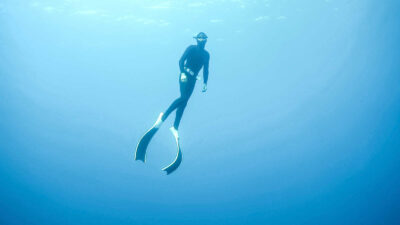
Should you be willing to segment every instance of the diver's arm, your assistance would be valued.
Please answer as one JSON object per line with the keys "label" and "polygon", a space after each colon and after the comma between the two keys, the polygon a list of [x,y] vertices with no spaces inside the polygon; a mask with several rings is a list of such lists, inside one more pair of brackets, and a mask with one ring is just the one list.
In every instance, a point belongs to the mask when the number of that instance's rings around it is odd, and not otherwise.
{"label": "diver's arm", "polygon": [[185,51],[181,57],[179,61],[179,63],[180,73],[184,73],[184,63],[192,46],[189,46]]}
{"label": "diver's arm", "polygon": [[204,80],[202,92],[205,92],[207,89],[207,85],[209,70],[209,63],[210,55],[208,54],[207,53],[207,57],[204,64],[203,71],[203,80]]}
{"label": "diver's arm", "polygon": [[207,84],[209,71],[209,62],[210,56],[208,53],[204,63],[203,72],[203,76],[204,84]]}

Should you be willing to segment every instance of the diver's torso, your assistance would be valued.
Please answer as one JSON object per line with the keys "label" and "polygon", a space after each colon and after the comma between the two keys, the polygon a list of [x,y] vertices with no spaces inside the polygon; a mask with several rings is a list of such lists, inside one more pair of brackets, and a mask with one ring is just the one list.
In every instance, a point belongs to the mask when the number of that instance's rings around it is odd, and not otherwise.
{"label": "diver's torso", "polygon": [[188,67],[197,75],[198,73],[201,69],[207,59],[208,55],[208,52],[204,49],[201,48],[196,45],[192,45],[188,54],[186,61],[185,66]]}

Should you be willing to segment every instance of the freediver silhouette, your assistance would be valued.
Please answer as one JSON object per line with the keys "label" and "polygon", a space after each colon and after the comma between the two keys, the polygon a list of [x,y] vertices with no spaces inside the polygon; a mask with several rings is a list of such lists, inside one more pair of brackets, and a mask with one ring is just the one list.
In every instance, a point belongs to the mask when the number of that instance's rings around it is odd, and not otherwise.
{"label": "freediver silhouette", "polygon": [[162,169],[169,174],[176,170],[179,166],[182,160],[182,152],[179,143],[179,137],[178,130],[183,113],[195,86],[196,80],[199,79],[198,74],[203,67],[203,85],[202,92],[206,92],[207,89],[208,73],[210,54],[205,50],[205,46],[208,37],[205,33],[201,32],[194,36],[197,42],[197,45],[189,45],[179,60],[179,65],[180,73],[179,77],[180,93],[180,97],[174,100],[165,112],[161,112],[156,122],[141,138],[137,146],[135,156],[135,160],[140,160],[145,162],[146,158],[146,153],[147,147],[152,138],[170,114],[172,112],[176,109],[176,115],[174,124],[170,129],[175,138],[177,146],[178,152],[174,162]]}

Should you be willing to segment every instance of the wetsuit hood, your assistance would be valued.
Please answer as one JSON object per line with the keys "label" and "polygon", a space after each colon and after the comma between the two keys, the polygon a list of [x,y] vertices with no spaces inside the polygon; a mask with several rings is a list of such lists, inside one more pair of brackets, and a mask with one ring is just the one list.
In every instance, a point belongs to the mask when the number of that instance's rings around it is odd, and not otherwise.
{"label": "wetsuit hood", "polygon": [[208,38],[206,34],[203,32],[199,32],[196,36],[192,37],[196,39],[197,43],[197,44],[200,48],[204,48],[207,41],[207,37]]}

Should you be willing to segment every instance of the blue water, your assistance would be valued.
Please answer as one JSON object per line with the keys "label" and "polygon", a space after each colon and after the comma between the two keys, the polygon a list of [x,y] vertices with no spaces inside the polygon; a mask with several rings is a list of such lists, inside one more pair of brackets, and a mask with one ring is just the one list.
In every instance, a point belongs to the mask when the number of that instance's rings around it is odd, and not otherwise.
{"label": "blue water", "polygon": [[[277,224],[297,225],[346,224],[400,224],[400,151],[400,2],[395,0],[378,1],[366,0],[264,0],[157,1],[99,0],[21,1],[1,0],[0,8],[0,224],[11,225],[97,224],[174,225],[181,224],[246,225]],[[206,48],[211,53],[208,92],[201,93],[201,80],[197,85],[185,111],[180,128],[183,162],[177,171],[168,176],[160,169],[173,161],[176,153],[174,140],[168,129],[173,123],[173,112],[150,144],[146,164],[133,160],[134,150],[140,137],[179,94],[178,77],[178,59],[189,44],[195,43],[192,37],[200,31],[205,32],[209,38]]]}

